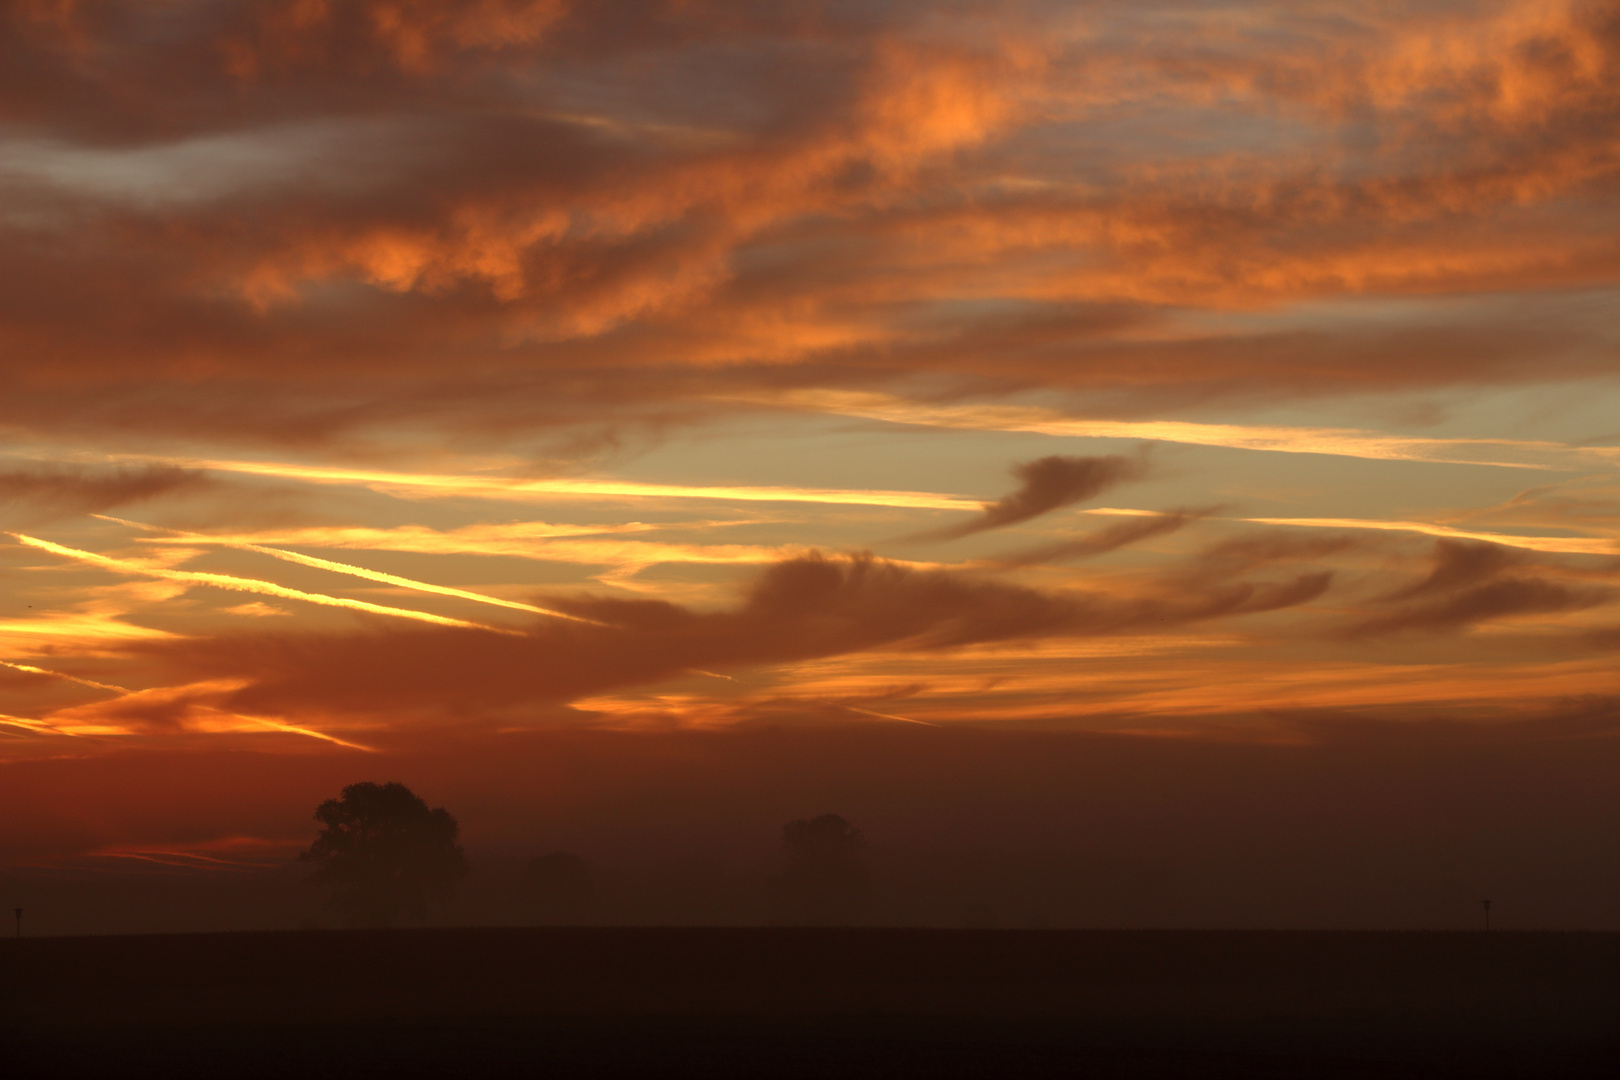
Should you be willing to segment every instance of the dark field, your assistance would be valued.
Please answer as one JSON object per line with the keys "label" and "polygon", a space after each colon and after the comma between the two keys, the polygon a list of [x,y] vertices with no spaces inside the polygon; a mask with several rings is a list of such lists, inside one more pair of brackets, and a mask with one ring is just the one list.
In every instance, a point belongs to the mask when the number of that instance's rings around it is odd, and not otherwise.
{"label": "dark field", "polygon": [[0,1074],[10,1077],[149,1076],[974,1077],[1519,1077],[1620,1075],[1620,934],[701,929],[455,929],[0,940]]}

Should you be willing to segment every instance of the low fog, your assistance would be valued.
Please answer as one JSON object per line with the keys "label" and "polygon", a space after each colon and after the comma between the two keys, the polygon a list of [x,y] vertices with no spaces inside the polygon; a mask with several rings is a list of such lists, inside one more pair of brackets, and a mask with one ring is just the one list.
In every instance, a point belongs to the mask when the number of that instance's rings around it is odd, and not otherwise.
{"label": "low fog", "polygon": [[[1612,796],[1620,747],[1608,734],[1613,712],[1587,709],[1521,726],[1312,721],[1280,726],[1274,743],[928,728],[916,725],[662,733],[513,732],[492,752],[488,737],[420,752],[404,746],[378,755],[144,752],[94,759],[17,762],[4,767],[1,902],[25,908],[23,932],[33,935],[337,926],[295,854],[315,837],[314,807],[356,780],[399,780],[458,818],[471,867],[449,906],[429,921],[444,925],[771,925],[786,822],[836,812],[863,832],[872,899],[859,924],[923,926],[1389,928],[1479,929],[1486,898],[1497,928],[1620,928],[1620,806]],[[160,850],[207,851],[204,841],[223,836],[262,839],[258,867],[189,856],[180,867],[151,861]]]}

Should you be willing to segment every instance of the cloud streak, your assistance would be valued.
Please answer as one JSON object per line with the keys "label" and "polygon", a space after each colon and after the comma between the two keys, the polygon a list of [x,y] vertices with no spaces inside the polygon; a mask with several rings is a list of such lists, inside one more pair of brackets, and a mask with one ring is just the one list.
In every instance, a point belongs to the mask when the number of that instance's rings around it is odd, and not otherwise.
{"label": "cloud streak", "polygon": [[194,534],[171,538],[147,538],[148,543],[180,546],[206,544],[245,548],[267,540],[328,548],[395,551],[437,555],[479,555],[587,565],[638,568],[664,563],[682,563],[717,566],[766,564],[800,553],[805,545],[701,544],[618,539],[620,531],[651,531],[653,525],[621,530],[610,527],[558,530],[551,525],[515,524],[479,524],[442,532],[415,525],[389,529],[358,527],[325,527],[223,536]]}
{"label": "cloud streak", "polygon": [[1355,429],[1251,426],[1170,421],[1134,421],[1068,418],[1048,409],[1007,405],[930,405],[874,394],[824,390],[804,390],[758,400],[765,403],[895,423],[983,431],[1029,432],[1063,437],[1149,440],[1254,451],[1329,455],[1375,460],[1428,462],[1533,469],[1587,469],[1620,466],[1620,448],[1571,446],[1557,443],[1498,439],[1431,438],[1399,436]]}
{"label": "cloud streak", "polygon": [[96,512],[127,504],[142,502],[172,494],[197,493],[211,483],[204,473],[171,465],[155,464],[99,470],[78,466],[55,465],[0,471],[0,505],[17,504],[58,515]]}
{"label": "cloud streak", "polygon": [[1085,536],[1031,548],[992,559],[994,565],[1010,568],[1075,559],[1095,557],[1151,538],[1172,534],[1214,512],[1206,511],[1173,511],[1139,516],[1133,515],[1136,519],[1105,528]]}
{"label": "cloud streak", "polygon": [[1338,528],[1379,531],[1409,532],[1451,539],[1478,541],[1537,552],[1586,555],[1612,555],[1620,553],[1620,542],[1612,538],[1598,538],[1555,536],[1530,536],[1505,533],[1466,530],[1435,523],[1338,518],[1248,518],[1243,520],[1258,524],[1305,528]]}

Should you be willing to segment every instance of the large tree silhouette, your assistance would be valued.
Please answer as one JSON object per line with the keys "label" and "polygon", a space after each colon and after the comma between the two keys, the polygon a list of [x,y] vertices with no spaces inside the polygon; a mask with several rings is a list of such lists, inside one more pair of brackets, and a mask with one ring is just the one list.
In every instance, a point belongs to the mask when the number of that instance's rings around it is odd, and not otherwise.
{"label": "large tree silhouette", "polygon": [[344,787],[340,798],[323,801],[313,816],[324,826],[311,847],[299,857],[315,865],[314,882],[334,887],[329,902],[349,926],[386,927],[403,920],[424,920],[432,907],[448,902],[455,882],[468,872],[465,857],[458,840],[459,825],[444,808],[429,809],[426,803],[403,784],[363,782]]}
{"label": "large tree silhouette", "polygon": [[863,858],[865,840],[860,831],[839,815],[828,813],[809,819],[788,822],[783,828],[784,867],[774,889],[775,915],[780,922],[803,925],[849,925],[870,907],[870,876]]}

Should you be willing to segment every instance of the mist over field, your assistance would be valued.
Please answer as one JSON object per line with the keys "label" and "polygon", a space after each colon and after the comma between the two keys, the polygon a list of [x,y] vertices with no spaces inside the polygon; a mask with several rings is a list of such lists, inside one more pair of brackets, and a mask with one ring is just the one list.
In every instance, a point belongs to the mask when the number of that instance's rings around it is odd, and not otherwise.
{"label": "mist over field", "polygon": [[[1620,755],[1608,742],[1414,726],[1401,732],[1347,725],[1310,741],[1263,744],[937,729],[901,727],[719,732],[513,734],[497,765],[475,750],[397,750],[376,767],[375,779],[401,778],[459,820],[472,871],[430,925],[773,925],[769,887],[783,869],[782,825],[828,811],[841,814],[865,834],[872,903],[856,922],[876,926],[1480,929],[1485,898],[1499,929],[1614,929],[1620,926],[1620,861],[1612,858],[1620,821],[1611,793]],[[0,793],[6,906],[23,905],[28,934],[270,929],[341,925],[295,855],[315,838],[314,806],[356,779],[350,757],[191,753],[103,758],[88,778],[82,761],[13,763]],[[580,856],[588,871],[589,902],[560,910],[522,883],[526,863],[557,851]],[[225,788],[240,810],[197,825],[194,809]],[[279,846],[199,842],[219,834],[280,837]],[[87,854],[54,863],[45,855],[71,841]],[[75,816],[40,813],[45,798],[76,807]],[[142,813],[133,829],[122,816],[130,791]],[[530,794],[519,804],[503,793],[521,786]]]}

